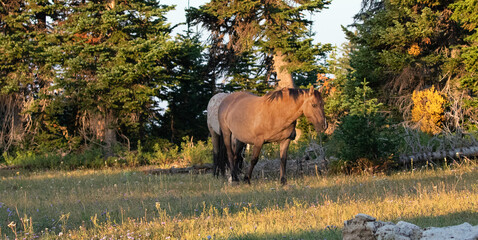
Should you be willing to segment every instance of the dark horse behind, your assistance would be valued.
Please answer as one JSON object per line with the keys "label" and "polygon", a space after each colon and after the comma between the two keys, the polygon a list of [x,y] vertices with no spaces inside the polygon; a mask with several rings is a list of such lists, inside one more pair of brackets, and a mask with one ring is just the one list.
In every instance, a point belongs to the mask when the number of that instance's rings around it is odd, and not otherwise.
{"label": "dark horse behind", "polygon": [[[210,100],[207,107],[207,123],[208,129],[210,133],[213,147],[213,175],[216,176],[222,175],[225,176],[226,167],[229,167],[226,150],[222,136],[219,124],[218,117],[218,111],[220,103],[230,94],[224,93],[216,93]],[[239,143],[234,145],[236,146],[238,152],[242,152],[245,146],[244,144]],[[242,170],[242,165],[243,159],[241,153],[238,160],[239,170]]]}
{"label": "dark horse behind", "polygon": [[238,151],[233,151],[233,144],[253,144],[253,151],[250,168],[243,180],[250,183],[253,169],[257,162],[263,144],[272,142],[276,142],[280,143],[280,157],[281,161],[280,172],[280,179],[282,184],[286,184],[286,164],[288,147],[295,134],[295,127],[297,119],[304,114],[317,131],[324,131],[327,127],[324,111],[324,102],[319,91],[316,90],[312,87],[306,90],[286,88],[268,93],[264,96],[260,97],[247,92],[237,92],[229,95],[223,99],[219,107],[218,113],[218,117],[220,128],[226,148],[231,172],[232,181],[238,182],[238,165],[239,155]]}

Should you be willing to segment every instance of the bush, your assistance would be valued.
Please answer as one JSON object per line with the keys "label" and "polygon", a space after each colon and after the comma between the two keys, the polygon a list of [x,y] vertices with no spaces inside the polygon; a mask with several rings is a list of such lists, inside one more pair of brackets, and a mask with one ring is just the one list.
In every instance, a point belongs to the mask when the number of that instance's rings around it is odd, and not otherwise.
{"label": "bush", "polygon": [[190,139],[187,135],[186,137],[183,137],[183,141],[181,144],[181,156],[182,160],[193,165],[197,164],[212,163],[212,143],[210,139],[206,143],[202,141],[195,142],[194,144],[192,136]]}
{"label": "bush", "polygon": [[333,134],[327,148],[329,155],[333,155],[339,159],[337,162],[331,163],[331,171],[341,171],[349,173],[356,170],[361,171],[366,170],[370,170],[374,171],[389,167],[396,155],[399,144],[399,135],[391,128],[389,123],[386,118],[378,114],[373,114],[369,115],[349,115],[344,117]]}
{"label": "bush", "polygon": [[154,164],[167,167],[173,165],[177,165],[182,166],[198,164],[211,163],[212,161],[212,144],[211,140],[204,142],[202,141],[194,142],[192,137],[185,136],[179,147],[168,141],[163,139],[154,144],[153,148],[153,152],[145,154],[146,162],[150,164]]}
{"label": "bush", "polygon": [[4,152],[1,158],[9,166],[15,166],[32,169],[69,169],[88,168],[121,167],[135,167],[140,165],[153,164],[165,167],[176,166],[185,166],[208,163],[212,163],[212,143],[209,139],[207,142],[202,141],[194,142],[192,138],[184,137],[180,147],[171,143],[167,140],[161,139],[154,143],[152,151],[148,152],[144,152],[141,142],[138,142],[136,151],[130,151],[120,145],[114,147],[115,156],[111,157],[105,158],[101,146],[84,150],[75,151],[68,154],[39,152],[31,151],[18,151],[11,154]]}
{"label": "bush", "polygon": [[44,154],[40,155],[34,154],[36,153],[32,151],[28,151],[22,152],[18,151],[11,155],[10,155],[5,152],[3,153],[3,157],[5,161],[8,166],[20,166],[26,168],[51,168],[55,166],[60,165],[61,161],[60,156],[54,154],[52,155]]}
{"label": "bush", "polygon": [[446,101],[437,90],[432,86],[432,88],[421,91],[414,91],[412,98],[413,103],[412,114],[412,120],[420,124],[420,129],[424,132],[431,134],[439,134],[442,130],[442,122],[444,121],[444,117],[445,105]]}

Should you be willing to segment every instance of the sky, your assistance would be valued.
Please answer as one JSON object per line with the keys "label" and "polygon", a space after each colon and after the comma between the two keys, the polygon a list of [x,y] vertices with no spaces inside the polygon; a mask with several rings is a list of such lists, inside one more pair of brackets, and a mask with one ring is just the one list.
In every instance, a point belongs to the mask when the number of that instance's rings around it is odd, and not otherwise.
{"label": "sky", "polygon": [[[314,42],[325,43],[331,43],[332,45],[340,47],[342,43],[346,42],[345,35],[341,29],[341,25],[346,26],[353,23],[353,17],[360,9],[362,0],[332,0],[332,4],[328,5],[328,9],[323,9],[322,12],[316,13],[312,16],[313,24],[312,28],[316,35],[315,36]],[[190,7],[198,7],[209,1],[207,0],[160,0],[160,4],[171,5],[176,5],[176,9],[169,12],[166,16],[169,22],[173,24],[181,23],[186,21],[184,9],[188,7],[188,1]],[[181,32],[185,30],[186,26],[182,26],[175,31],[177,32]]]}

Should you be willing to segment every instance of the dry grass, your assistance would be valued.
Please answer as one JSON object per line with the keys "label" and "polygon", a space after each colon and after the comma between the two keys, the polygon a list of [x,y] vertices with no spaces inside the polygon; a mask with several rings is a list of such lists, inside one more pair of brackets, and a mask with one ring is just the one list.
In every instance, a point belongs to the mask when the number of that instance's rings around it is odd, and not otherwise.
{"label": "dry grass", "polygon": [[230,186],[222,179],[216,179],[209,175],[147,175],[135,170],[116,170],[60,172],[26,172],[0,171],[0,238],[14,237],[31,239],[37,237],[48,239],[64,238],[69,239],[281,239],[340,239],[343,222],[358,213],[365,213],[386,221],[409,221],[422,227],[454,225],[467,221],[474,225],[478,224],[478,170],[475,165],[466,165],[454,169],[396,173],[392,175],[338,176],[290,176],[288,187],[279,186],[277,179],[255,179],[251,185]]}

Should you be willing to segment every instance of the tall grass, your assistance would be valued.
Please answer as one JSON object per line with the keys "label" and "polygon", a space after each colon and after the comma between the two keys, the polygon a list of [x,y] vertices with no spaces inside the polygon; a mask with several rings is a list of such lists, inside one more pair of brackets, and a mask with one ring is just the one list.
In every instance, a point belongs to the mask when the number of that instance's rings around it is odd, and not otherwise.
{"label": "tall grass", "polygon": [[478,224],[478,170],[473,163],[458,167],[410,172],[400,172],[392,175],[332,176],[289,176],[289,185],[283,188],[276,179],[257,179],[250,185],[229,186],[225,180],[206,175],[147,175],[137,170],[93,170],[33,172],[0,170],[0,238],[13,237],[32,239],[38,237],[45,239],[240,239],[340,239],[343,222],[358,213],[366,213],[385,221],[405,220],[423,227],[459,224],[466,221],[474,225]]}

